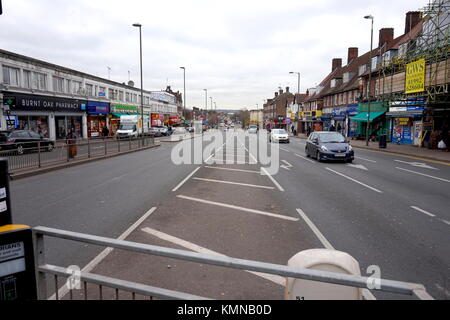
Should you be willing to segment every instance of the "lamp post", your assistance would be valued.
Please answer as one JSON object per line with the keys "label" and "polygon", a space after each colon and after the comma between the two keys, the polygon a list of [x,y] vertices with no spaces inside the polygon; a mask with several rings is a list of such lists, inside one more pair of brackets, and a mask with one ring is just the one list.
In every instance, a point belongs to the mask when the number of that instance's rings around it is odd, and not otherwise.
{"label": "lamp post", "polygon": [[372,15],[368,15],[363,18],[372,20],[371,21],[371,44],[369,56],[369,80],[367,93],[368,103],[368,114],[367,119],[366,140],[366,146],[369,146],[369,135],[370,131],[369,129],[370,125],[371,107],[371,91],[372,71],[372,61],[373,41],[373,34],[374,18]]}
{"label": "lamp post", "polygon": [[141,106],[142,126],[142,136],[144,132],[144,108],[143,89],[143,66],[142,42],[142,25],[138,23],[136,23],[132,26],[139,28],[140,42],[140,66],[141,86]]}
{"label": "lamp post", "polygon": [[184,87],[184,98],[183,96],[184,105],[183,116],[185,119],[185,125],[186,123],[186,69],[185,67],[181,67],[179,68],[183,70]]}
{"label": "lamp post", "polygon": [[207,121],[209,117],[208,116],[208,89],[204,89],[205,93],[205,101],[206,119]]}

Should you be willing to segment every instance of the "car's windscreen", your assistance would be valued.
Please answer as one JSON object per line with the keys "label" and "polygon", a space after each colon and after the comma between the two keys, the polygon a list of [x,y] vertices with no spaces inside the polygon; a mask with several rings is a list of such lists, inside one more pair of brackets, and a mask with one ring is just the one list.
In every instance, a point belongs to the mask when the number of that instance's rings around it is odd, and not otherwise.
{"label": "car's windscreen", "polygon": [[124,125],[120,125],[119,130],[135,130],[136,128],[136,126],[132,125],[122,124]]}
{"label": "car's windscreen", "polygon": [[346,141],[346,140],[341,134],[337,133],[328,133],[324,134],[320,134],[319,136],[320,142],[325,143],[345,143]]}
{"label": "car's windscreen", "polygon": [[273,130],[274,135],[275,134],[282,135],[287,135],[288,133],[284,130]]}

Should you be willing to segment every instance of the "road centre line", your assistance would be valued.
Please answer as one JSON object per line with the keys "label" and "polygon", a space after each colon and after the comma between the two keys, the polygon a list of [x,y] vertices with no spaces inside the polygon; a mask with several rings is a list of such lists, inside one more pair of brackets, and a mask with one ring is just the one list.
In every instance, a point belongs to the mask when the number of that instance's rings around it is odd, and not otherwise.
{"label": "road centre line", "polygon": [[415,206],[411,206],[411,208],[424,214],[431,217],[435,218],[437,216],[435,215],[430,213],[420,208]]}
{"label": "road centre line", "polygon": [[205,200],[185,196],[181,195],[176,196],[181,199],[207,204],[222,207],[245,212],[262,215],[280,219],[290,221],[298,221],[299,219],[277,214],[267,212],[263,211],[246,208],[222,203]]}
{"label": "road centre line", "polygon": [[[214,256],[223,257],[229,257],[222,254],[205,248],[189,242],[172,236],[150,228],[145,228],[141,230],[146,233],[156,237],[160,239],[171,243],[197,253]],[[250,271],[245,271],[252,274],[253,274],[270,281],[284,287],[286,283],[286,279],[284,277],[273,275]]]}
{"label": "road centre line", "polygon": [[197,178],[193,178],[193,180],[208,182],[216,183],[227,184],[233,185],[250,187],[254,188],[265,189],[274,190],[275,188],[273,187],[258,185],[249,184],[226,181],[211,179]]}
{"label": "road centre line", "polygon": [[296,153],[295,156],[296,156],[303,159],[303,160],[307,161],[311,163],[316,163],[310,159],[307,158]]}
{"label": "road centre line", "polygon": [[200,170],[201,167],[196,168],[189,176],[188,176],[176,187],[171,191],[174,192],[175,192],[179,190],[192,176],[196,174],[198,170]]}
{"label": "road centre line", "polygon": [[[157,210],[157,207],[153,207],[139,219],[122,234],[115,240],[123,241]],[[103,261],[114,249],[114,248],[109,247],[104,250],[86,265],[81,271],[83,273],[89,273]],[[70,291],[65,284],[58,291],[58,298],[61,299]],[[56,293],[55,293],[47,300],[56,300]]]}
{"label": "road centre line", "polygon": [[248,173],[260,174],[260,171],[245,170],[241,169],[237,169],[225,168],[219,167],[205,166],[204,168],[220,170],[229,171],[239,172]]}
{"label": "road centre line", "polygon": [[361,182],[355,179],[341,173],[336,171],[329,168],[326,168],[326,170],[327,170],[343,177],[347,179],[363,186],[378,193],[382,194],[383,192],[379,190]]}
{"label": "road centre line", "polygon": [[261,167],[261,170],[263,174],[268,176],[279,190],[281,192],[285,192],[284,188],[274,179],[272,175],[270,175],[268,171],[263,167]]}
{"label": "road centre line", "polygon": [[[296,210],[305,222],[310,228],[317,237],[324,247],[328,250],[336,250],[316,226],[308,217],[303,210],[299,209]],[[362,294],[365,300],[376,300],[375,296],[367,289],[362,289]]]}
{"label": "road centre line", "polygon": [[280,147],[279,148],[279,149],[288,153],[292,152],[291,151],[287,149]]}
{"label": "road centre line", "polygon": [[396,167],[396,169],[412,173],[423,176],[431,178],[445,182],[446,182],[450,183],[450,180],[445,179],[429,175],[425,174],[410,170],[398,167]]}

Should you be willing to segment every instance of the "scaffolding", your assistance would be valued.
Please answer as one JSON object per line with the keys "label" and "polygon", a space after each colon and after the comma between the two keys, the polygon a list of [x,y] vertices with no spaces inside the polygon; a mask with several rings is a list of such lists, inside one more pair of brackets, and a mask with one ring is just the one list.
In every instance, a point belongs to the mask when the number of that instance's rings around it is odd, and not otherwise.
{"label": "scaffolding", "polygon": [[[377,100],[390,102],[397,101],[405,101],[420,97],[425,99],[428,104],[433,104],[450,103],[449,92],[450,26],[450,0],[435,0],[429,2],[428,6],[418,11],[422,12],[423,18],[422,31],[417,37],[410,39],[405,39],[405,43],[400,45],[397,56],[392,59],[381,61],[377,79],[376,90]],[[425,59],[426,63],[426,69],[425,92],[413,94],[405,94],[406,72],[406,65],[420,59]]]}

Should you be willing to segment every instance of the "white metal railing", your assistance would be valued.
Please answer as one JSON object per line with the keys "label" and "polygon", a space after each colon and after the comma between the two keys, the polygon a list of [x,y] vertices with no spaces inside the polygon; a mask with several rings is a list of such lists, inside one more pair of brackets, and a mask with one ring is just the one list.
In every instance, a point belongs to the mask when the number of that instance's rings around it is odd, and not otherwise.
{"label": "white metal railing", "polygon": [[[55,277],[55,286],[56,296],[58,300],[58,276],[69,277],[73,275],[64,268],[46,264],[44,237],[56,238],[133,252],[216,266],[281,276],[288,278],[301,279],[358,288],[366,289],[371,280],[370,278],[315,270],[294,268],[286,266],[226,257],[201,254],[188,251],[167,248],[119,240],[44,227],[38,227],[33,229],[38,295],[39,299],[48,299],[46,275],[50,274]],[[100,298],[102,298],[102,288],[107,287],[115,290],[117,300],[119,296],[119,290],[132,294],[133,299],[137,293],[152,298],[167,299],[198,300],[206,298],[191,295],[116,279],[82,272],[79,276],[84,285],[85,299],[87,299],[87,284],[94,284],[99,286]],[[372,290],[399,294],[413,297],[423,300],[433,300],[423,285],[382,279],[379,288]],[[70,297],[73,297],[70,290]]]}

